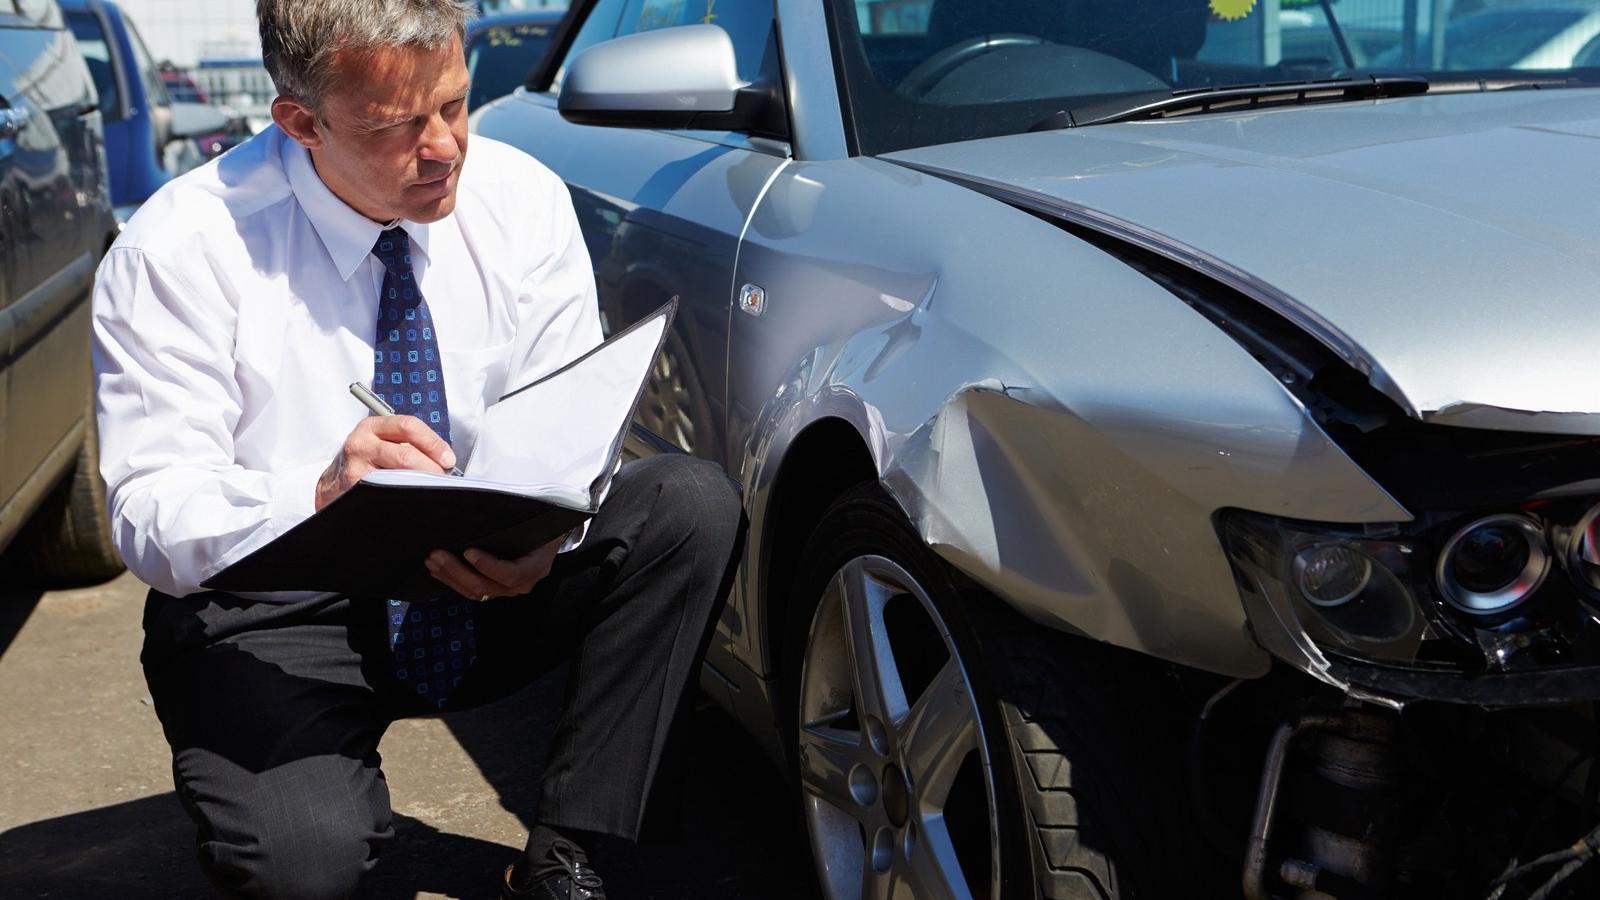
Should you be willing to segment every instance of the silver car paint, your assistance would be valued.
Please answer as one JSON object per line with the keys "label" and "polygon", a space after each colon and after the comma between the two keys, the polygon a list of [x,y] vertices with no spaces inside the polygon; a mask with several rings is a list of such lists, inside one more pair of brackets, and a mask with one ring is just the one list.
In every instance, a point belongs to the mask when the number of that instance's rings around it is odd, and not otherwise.
{"label": "silver car paint", "polygon": [[1600,368],[1594,365],[1600,322],[1592,313],[1600,267],[1592,245],[1600,220],[1593,196],[1600,183],[1589,153],[1600,132],[1600,90],[1455,95],[1120,125],[1011,137],[890,154],[889,158],[1002,185],[1102,217],[1213,261],[1256,282],[1255,296],[1296,321],[1370,376],[1373,384],[1422,420],[1473,427],[1600,434]]}
{"label": "silver car paint", "polygon": [[[1201,316],[1120,262],[1044,220],[909,164],[962,173],[1140,226],[1273,286],[1299,320],[1340,346],[1389,390],[1437,420],[1502,423],[1511,394],[1489,378],[1487,415],[1462,408],[1450,377],[1472,373],[1487,345],[1540,346],[1553,337],[1562,374],[1577,373],[1568,334],[1536,335],[1538,321],[1482,307],[1526,265],[1504,257],[1531,252],[1569,277],[1594,274],[1559,237],[1580,224],[1589,172],[1554,169],[1527,180],[1538,199],[1466,197],[1471,178],[1505,187],[1505,172],[1468,172],[1485,154],[1456,147],[1464,135],[1521,150],[1595,131],[1593,93],[1428,99],[1404,112],[1383,104],[1210,117],[1000,139],[895,154],[899,162],[846,157],[831,65],[787,66],[795,162],[781,158],[782,147],[735,147],[738,157],[705,148],[738,139],[587,128],[560,122],[550,98],[513,97],[488,108],[479,129],[530,150],[574,185],[574,197],[624,221],[652,203],[692,231],[714,221],[715,251],[670,266],[669,277],[690,278],[697,264],[715,273],[697,292],[705,325],[700,359],[727,364],[722,394],[707,397],[725,431],[719,444],[691,449],[722,461],[743,486],[751,527],[744,568],[708,658],[726,680],[715,693],[776,750],[767,677],[775,671],[759,565],[771,552],[767,510],[785,454],[805,429],[827,418],[850,423],[912,524],[939,554],[1038,621],[1213,671],[1247,677],[1264,673],[1269,659],[1252,638],[1211,518],[1223,506],[1330,522],[1404,521],[1410,516],[1333,445],[1282,385]],[[822,59],[828,40],[817,5],[778,0],[785,59]],[[1582,332],[1573,283],[1543,273],[1534,310]],[[610,231],[587,229],[606,299],[605,258],[626,265]],[[767,289],[767,310],[759,319],[736,312],[735,294],[745,282]],[[1518,213],[1562,190],[1557,219]],[[672,185],[647,197],[641,186],[670,168]],[[1540,130],[1511,127],[1538,108],[1547,112]],[[1423,176],[1459,172],[1453,194]],[[1519,380],[1537,363],[1503,362]],[[1470,327],[1467,311],[1496,327]]]}
{"label": "silver car paint", "polygon": [[[560,97],[561,109],[725,112],[733,109],[737,92],[747,84],[738,77],[731,40],[722,28],[712,25],[689,25],[666,31],[649,31],[625,36],[590,47],[570,63]],[[644,93],[637,90],[642,82],[654,87]]]}
{"label": "silver car paint", "polygon": [[[1038,621],[1204,668],[1242,676],[1262,674],[1267,659],[1248,636],[1239,596],[1210,520],[1216,508],[1236,506],[1288,516],[1356,522],[1406,520],[1407,514],[1329,442],[1283,386],[1203,318],[1121,263],[1045,222],[947,182],[874,159],[792,164],[780,172],[747,231],[735,281],[766,286],[769,307],[762,317],[736,316],[731,330],[728,429],[752,524],[749,553],[737,598],[745,621],[765,621],[756,560],[764,559],[767,502],[786,449],[806,427],[826,417],[851,422],[872,454],[883,481],[936,552]],[[748,647],[750,667],[769,673],[777,663],[760,643]]]}

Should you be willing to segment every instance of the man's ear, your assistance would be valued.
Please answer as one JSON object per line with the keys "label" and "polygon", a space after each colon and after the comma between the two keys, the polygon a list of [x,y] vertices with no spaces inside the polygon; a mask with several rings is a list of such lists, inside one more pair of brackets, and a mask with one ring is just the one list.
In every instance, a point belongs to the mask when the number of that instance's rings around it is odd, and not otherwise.
{"label": "man's ear", "polygon": [[273,102],[271,108],[272,119],[286,134],[308,149],[319,149],[323,142],[316,114],[308,107],[296,100],[285,96],[278,96]]}

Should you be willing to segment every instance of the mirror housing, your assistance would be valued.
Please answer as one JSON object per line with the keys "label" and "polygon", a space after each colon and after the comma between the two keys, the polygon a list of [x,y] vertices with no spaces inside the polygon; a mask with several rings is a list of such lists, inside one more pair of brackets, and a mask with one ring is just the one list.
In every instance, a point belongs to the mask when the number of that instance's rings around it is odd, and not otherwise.
{"label": "mirror housing", "polygon": [[230,119],[227,114],[212,106],[193,102],[173,101],[170,107],[170,115],[167,133],[168,141],[190,139],[224,131],[230,126]]}
{"label": "mirror housing", "polygon": [[672,27],[622,36],[596,45],[580,53],[569,63],[558,99],[558,109],[565,119],[578,124],[661,129],[702,129],[746,132],[769,137],[784,137],[786,118],[775,86],[748,83],[738,77],[734,48],[726,32],[716,25],[698,24]]}

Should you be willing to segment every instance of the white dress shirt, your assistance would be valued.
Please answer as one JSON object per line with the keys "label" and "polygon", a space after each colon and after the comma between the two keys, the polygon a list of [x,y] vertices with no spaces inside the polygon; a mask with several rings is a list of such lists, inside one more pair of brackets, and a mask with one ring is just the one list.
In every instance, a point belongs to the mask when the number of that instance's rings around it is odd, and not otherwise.
{"label": "white dress shirt", "polygon": [[[195,593],[207,577],[313,514],[316,481],[366,411],[348,392],[350,382],[371,383],[382,265],[370,252],[384,227],[341,202],[321,181],[305,149],[273,126],[219,159],[170,183],[143,205],[100,265],[92,306],[101,463],[117,547],[136,577],[175,597]],[[554,174],[523,152],[480,135],[470,138],[453,214],[432,224],[400,222],[412,241],[414,268],[437,328],[454,449],[465,467],[485,408],[505,392],[509,373],[526,380],[552,371],[597,345],[602,338],[592,270],[566,187]],[[316,595],[279,593],[253,597],[281,601]]]}

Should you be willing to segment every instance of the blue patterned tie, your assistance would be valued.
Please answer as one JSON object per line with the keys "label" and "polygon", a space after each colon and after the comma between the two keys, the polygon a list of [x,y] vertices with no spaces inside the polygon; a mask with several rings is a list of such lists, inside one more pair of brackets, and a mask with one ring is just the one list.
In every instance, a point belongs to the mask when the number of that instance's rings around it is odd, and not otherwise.
{"label": "blue patterned tie", "polygon": [[[383,231],[373,251],[385,268],[378,309],[373,389],[401,415],[412,415],[429,424],[440,437],[450,442],[450,424],[437,339],[429,309],[414,276],[408,234],[398,227]],[[394,599],[386,601],[389,642],[395,678],[413,687],[420,698],[441,709],[475,657],[475,627],[470,604],[451,592],[433,600],[411,602]]]}

